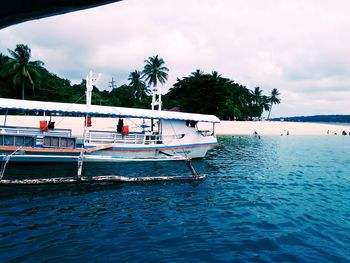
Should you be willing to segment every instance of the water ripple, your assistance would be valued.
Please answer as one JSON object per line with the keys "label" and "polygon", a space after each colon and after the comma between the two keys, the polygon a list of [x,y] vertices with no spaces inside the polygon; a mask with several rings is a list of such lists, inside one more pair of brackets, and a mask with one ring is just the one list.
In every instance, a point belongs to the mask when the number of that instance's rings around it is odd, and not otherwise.
{"label": "water ripple", "polygon": [[[350,138],[335,137],[258,137],[220,137],[220,146],[210,152],[206,160],[193,162],[196,168],[207,175],[207,179],[199,183],[180,183],[170,182],[162,183],[97,185],[13,187],[0,186],[0,261],[102,261],[185,262],[189,261],[200,262],[272,262],[348,262],[350,258],[350,205],[350,183],[349,179],[350,163],[348,157]],[[156,175],[162,175],[169,172],[173,175],[190,174],[185,165],[177,163],[163,164],[150,164],[141,165],[84,165],[85,173],[124,173],[135,176],[144,171]],[[39,173],[38,168],[27,165],[23,167],[10,167],[9,171],[15,177],[29,176],[34,177]],[[76,169],[69,166],[62,166],[62,170],[56,172],[70,175]]]}

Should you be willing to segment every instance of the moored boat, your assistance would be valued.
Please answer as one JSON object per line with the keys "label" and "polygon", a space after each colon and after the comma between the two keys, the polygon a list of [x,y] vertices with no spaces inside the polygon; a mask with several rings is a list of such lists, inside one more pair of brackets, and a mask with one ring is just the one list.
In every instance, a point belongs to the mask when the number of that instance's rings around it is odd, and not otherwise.
{"label": "moored boat", "polygon": [[[81,136],[73,136],[72,129],[56,129],[54,121],[41,120],[37,127],[7,126],[5,121],[0,127],[0,157],[3,163],[8,161],[15,162],[115,162],[186,160],[204,157],[209,149],[218,144],[215,134],[215,124],[219,122],[218,118],[212,115],[195,114],[160,110],[154,110],[154,105],[152,105],[153,110],[91,105],[91,93],[94,80],[91,73],[87,78],[87,104],[76,104],[22,100],[0,98],[0,109],[7,110],[18,110],[55,115],[60,114],[73,114],[85,117],[83,133]],[[93,116],[115,117],[117,125],[114,130],[102,130],[94,129],[91,120]],[[202,122],[211,123],[212,130],[200,130],[198,124]],[[133,127],[123,123],[134,123]]]}
{"label": "moored boat", "polygon": [[[140,109],[99,106],[91,105],[87,110],[86,105],[33,101],[27,101],[8,99],[0,99],[1,108],[14,110],[41,111],[55,113],[70,113],[86,115],[86,126],[82,137],[73,137],[71,129],[57,129],[45,121],[41,121],[41,126],[36,127],[0,126],[0,157],[10,156],[11,161],[32,162],[75,162],[82,151],[85,162],[100,162],[143,160],[162,160],[188,158],[203,158],[208,150],[218,143],[214,131],[215,123],[219,122],[215,116],[163,111],[156,111]],[[116,118],[121,123],[128,119],[143,120],[141,125],[137,125],[134,132],[127,124],[113,130],[96,130],[88,125],[93,115],[111,116]],[[198,122],[208,122],[213,124],[213,130],[198,130]]]}

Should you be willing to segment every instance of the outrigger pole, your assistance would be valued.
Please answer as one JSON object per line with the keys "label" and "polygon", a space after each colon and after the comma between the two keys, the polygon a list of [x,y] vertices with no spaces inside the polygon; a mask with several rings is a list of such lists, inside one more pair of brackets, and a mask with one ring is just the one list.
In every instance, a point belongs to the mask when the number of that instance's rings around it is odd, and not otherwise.
{"label": "outrigger pole", "polygon": [[32,185],[55,184],[71,184],[84,183],[88,184],[101,183],[134,183],[151,182],[174,181],[189,181],[191,182],[195,180],[201,180],[205,179],[205,175],[198,175],[197,177],[181,176],[161,176],[139,177],[131,177],[110,175],[110,176],[107,175],[105,176],[81,177],[81,180],[78,181],[74,178],[63,177],[57,178],[28,179],[23,179],[1,180],[0,184],[13,185]]}
{"label": "outrigger pole", "polygon": [[[203,175],[198,174],[194,167],[192,165],[191,159],[186,156],[185,158],[187,159],[184,160],[186,164],[190,170],[192,174],[192,177],[195,179],[202,179],[206,177],[203,177]],[[161,151],[158,152],[160,153],[170,157],[174,157],[174,155]]]}
{"label": "outrigger pole", "polygon": [[185,161],[190,170],[192,174],[193,178],[199,178],[200,176],[196,171],[192,165],[191,161],[192,160],[188,159]]}
{"label": "outrigger pole", "polygon": [[5,155],[3,158],[1,166],[0,177],[0,181],[1,181],[4,175],[6,168],[7,165],[10,159],[10,156],[9,155]]}

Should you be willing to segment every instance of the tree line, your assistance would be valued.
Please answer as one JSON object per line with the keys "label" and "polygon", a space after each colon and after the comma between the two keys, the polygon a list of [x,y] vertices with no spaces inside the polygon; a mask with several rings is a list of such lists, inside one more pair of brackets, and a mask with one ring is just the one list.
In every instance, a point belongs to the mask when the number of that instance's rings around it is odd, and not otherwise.
{"label": "tree line", "polygon": [[[279,93],[278,89],[273,89],[269,95],[263,95],[261,87],[256,87],[252,90],[227,78],[221,76],[218,72],[206,73],[197,69],[188,76],[177,80],[173,86],[163,97],[163,109],[177,108],[181,111],[217,115],[220,119],[237,120],[250,120],[254,118],[261,118],[264,111],[268,111],[268,119],[271,113],[272,105],[280,103]],[[70,80],[61,78],[45,69],[43,61],[31,61],[31,50],[27,45],[17,44],[14,50],[8,49],[9,56],[0,53],[0,97],[9,98],[76,103],[85,103],[85,80],[78,84],[71,85]],[[165,61],[157,55],[144,60],[145,64],[143,70],[135,70],[129,74],[128,83],[115,88],[109,91],[94,87],[92,98],[92,104],[112,106],[144,108],[149,109],[151,103],[155,98],[151,96],[157,89],[158,84],[162,85],[167,81],[169,69],[165,65]]]}

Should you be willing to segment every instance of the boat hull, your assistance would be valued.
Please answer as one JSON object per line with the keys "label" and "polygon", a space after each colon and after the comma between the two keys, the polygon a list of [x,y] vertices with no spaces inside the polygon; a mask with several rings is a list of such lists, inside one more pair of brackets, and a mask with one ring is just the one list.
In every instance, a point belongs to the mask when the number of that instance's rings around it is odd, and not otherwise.
{"label": "boat hull", "polygon": [[[163,146],[165,145],[136,147],[134,146],[123,146],[111,147],[107,149],[90,152],[83,154],[83,162],[123,162],[146,161],[184,160],[188,158],[203,158],[209,150],[217,144],[215,143],[206,143],[204,144],[195,144],[179,146]],[[11,162],[72,162],[70,163],[78,162],[80,155],[80,150],[78,149],[65,152],[61,150],[59,151],[43,149],[28,149],[13,153],[12,149],[7,150],[2,147],[0,154],[0,160],[3,160],[7,156],[9,156]]]}

